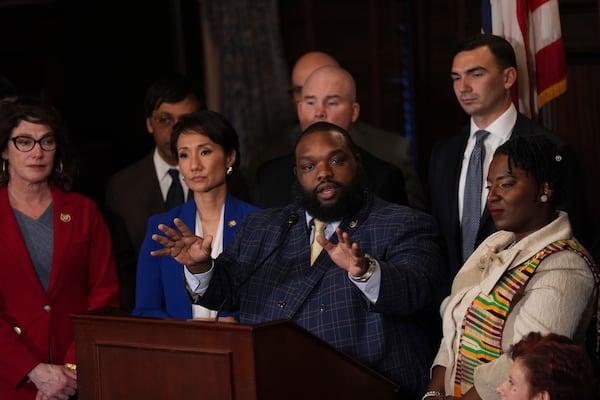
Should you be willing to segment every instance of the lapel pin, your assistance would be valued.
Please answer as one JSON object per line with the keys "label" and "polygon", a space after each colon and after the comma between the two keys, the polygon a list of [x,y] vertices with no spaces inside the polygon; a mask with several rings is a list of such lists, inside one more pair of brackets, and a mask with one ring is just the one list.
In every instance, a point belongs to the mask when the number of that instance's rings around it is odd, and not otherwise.
{"label": "lapel pin", "polygon": [[71,215],[67,213],[61,213],[60,215],[60,219],[61,221],[66,223],[71,222]]}
{"label": "lapel pin", "polygon": [[356,228],[358,224],[358,220],[354,220],[350,222],[349,227],[353,229],[354,228]]}
{"label": "lapel pin", "polygon": [[237,224],[238,223],[234,220],[230,220],[228,223],[228,226],[231,227],[235,227]]}

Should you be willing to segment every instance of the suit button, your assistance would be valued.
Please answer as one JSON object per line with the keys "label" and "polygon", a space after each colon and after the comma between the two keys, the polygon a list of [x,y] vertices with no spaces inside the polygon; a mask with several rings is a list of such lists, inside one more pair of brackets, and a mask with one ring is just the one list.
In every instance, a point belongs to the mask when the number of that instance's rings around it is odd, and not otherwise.
{"label": "suit button", "polygon": [[16,326],[15,325],[14,330],[18,335],[21,335],[22,331],[20,327]]}
{"label": "suit button", "polygon": [[44,305],[43,310],[47,312],[51,311],[51,306],[49,305]]}
{"label": "suit button", "polygon": [[281,309],[284,309],[286,306],[286,302],[284,301],[280,301],[279,300],[278,305]]}
{"label": "suit button", "polygon": [[327,308],[326,305],[322,304],[319,306],[319,310],[322,312],[326,311]]}

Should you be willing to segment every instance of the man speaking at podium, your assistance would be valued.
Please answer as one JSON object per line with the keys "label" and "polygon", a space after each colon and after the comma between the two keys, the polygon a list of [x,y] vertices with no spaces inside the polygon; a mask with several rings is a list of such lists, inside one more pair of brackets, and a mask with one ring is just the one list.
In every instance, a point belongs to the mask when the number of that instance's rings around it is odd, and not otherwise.
{"label": "man speaking at podium", "polygon": [[188,291],[194,302],[213,309],[240,310],[240,323],[255,324],[276,320],[291,320],[346,354],[359,360],[399,385],[403,399],[416,399],[426,389],[433,352],[426,330],[419,323],[427,320],[438,296],[444,275],[438,240],[438,229],[432,216],[411,208],[386,202],[370,193],[358,152],[347,132],[338,126],[325,122],[317,122],[306,129],[298,139],[295,149],[295,202],[283,208],[269,209],[246,217],[234,239],[218,258],[210,259],[211,236],[200,238],[176,218],[173,227],[158,225],[163,235],[155,234],[156,249],[150,252],[154,256],[170,256],[187,267],[186,278]]}

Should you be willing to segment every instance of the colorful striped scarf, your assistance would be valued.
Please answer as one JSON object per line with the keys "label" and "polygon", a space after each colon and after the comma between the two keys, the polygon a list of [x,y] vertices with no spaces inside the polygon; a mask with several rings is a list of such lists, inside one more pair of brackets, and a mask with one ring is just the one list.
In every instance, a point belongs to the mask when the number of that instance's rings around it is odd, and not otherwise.
{"label": "colorful striped scarf", "polygon": [[[567,250],[573,251],[584,259],[593,273],[597,286],[600,285],[600,275],[595,265],[585,249],[575,240],[558,240],[548,245],[532,257],[518,266],[505,272],[489,295],[481,293],[475,298],[466,313],[461,326],[461,336],[457,362],[454,395],[459,397],[462,395],[461,384],[473,385],[474,370],[479,365],[490,362],[500,356],[502,348],[502,335],[505,321],[515,295],[525,286],[535,271],[540,262],[546,257],[558,251]],[[600,342],[600,322],[598,322],[597,329],[599,344]]]}

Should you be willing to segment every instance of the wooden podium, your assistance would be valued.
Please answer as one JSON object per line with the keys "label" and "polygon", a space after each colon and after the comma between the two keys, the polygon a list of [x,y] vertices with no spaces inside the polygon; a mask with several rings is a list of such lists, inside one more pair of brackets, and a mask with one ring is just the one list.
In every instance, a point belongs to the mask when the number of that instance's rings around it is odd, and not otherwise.
{"label": "wooden podium", "polygon": [[355,360],[345,355],[290,321],[278,321],[253,326],[205,321],[170,320],[112,315],[104,313],[87,313],[74,315],[78,371],[78,400],[151,399],[265,400],[322,399],[399,399],[398,386]]}

